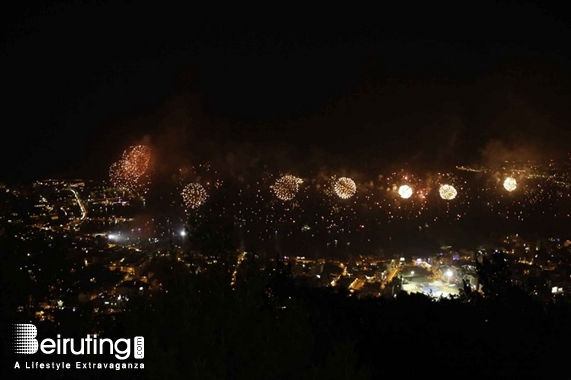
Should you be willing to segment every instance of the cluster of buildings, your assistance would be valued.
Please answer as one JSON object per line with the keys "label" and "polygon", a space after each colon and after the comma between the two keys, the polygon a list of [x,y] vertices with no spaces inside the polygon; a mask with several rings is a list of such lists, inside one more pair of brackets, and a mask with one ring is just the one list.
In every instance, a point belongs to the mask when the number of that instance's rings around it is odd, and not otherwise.
{"label": "cluster of buildings", "polygon": [[[158,220],[146,213],[144,201],[130,193],[101,183],[79,180],[68,181],[46,180],[23,186],[0,186],[0,236],[9,231],[14,237],[13,258],[19,263],[18,270],[32,282],[30,293],[19,307],[20,311],[30,313],[41,320],[54,320],[62,312],[77,312],[88,309],[97,314],[107,315],[121,312],[133,296],[149,296],[165,290],[164,280],[168,278],[155,263],[158,258],[169,256],[183,262],[188,270],[195,273],[207,271],[210,266],[217,265],[218,257],[205,254],[191,244],[188,232],[181,222],[165,218]],[[334,256],[326,258],[316,254],[312,258],[301,256],[281,257],[289,266],[293,277],[299,285],[328,288],[357,297],[391,297],[401,292],[420,292],[437,297],[459,294],[461,288],[467,285],[478,292],[482,290],[477,268],[487,255],[497,250],[505,251],[512,282],[532,294],[549,301],[554,295],[571,293],[571,235],[546,237],[509,234],[496,241],[483,243],[479,247],[460,248],[448,246],[417,256],[405,252],[370,255],[358,253],[359,248],[347,247],[349,255],[344,258]],[[238,262],[231,264],[238,269],[242,255],[238,255]],[[247,251],[248,247],[239,246],[239,252]]]}
{"label": "cluster of buildings", "polygon": [[467,286],[473,291],[482,292],[482,284],[478,272],[478,266],[495,252],[500,250],[505,253],[507,269],[512,283],[544,301],[550,301],[556,294],[571,294],[571,240],[554,237],[539,239],[524,238],[516,233],[475,249],[454,249],[448,246],[433,254],[422,257],[411,255],[396,255],[390,258],[360,256],[357,260],[321,259],[308,259],[304,257],[296,257],[288,258],[292,266],[292,274],[298,281],[306,285],[344,289],[351,294],[361,297],[393,296],[402,290],[409,293],[419,292],[436,297],[459,295],[462,289]]}

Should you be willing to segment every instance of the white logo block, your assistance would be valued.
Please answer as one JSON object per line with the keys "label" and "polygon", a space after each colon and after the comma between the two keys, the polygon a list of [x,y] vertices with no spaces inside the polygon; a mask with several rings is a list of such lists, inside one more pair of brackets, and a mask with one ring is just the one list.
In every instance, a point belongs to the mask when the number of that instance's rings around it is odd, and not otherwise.
{"label": "white logo block", "polygon": [[35,339],[37,335],[37,328],[32,324],[13,324],[13,328],[14,346],[15,353],[22,354],[33,354],[37,353],[38,349],[38,341]]}

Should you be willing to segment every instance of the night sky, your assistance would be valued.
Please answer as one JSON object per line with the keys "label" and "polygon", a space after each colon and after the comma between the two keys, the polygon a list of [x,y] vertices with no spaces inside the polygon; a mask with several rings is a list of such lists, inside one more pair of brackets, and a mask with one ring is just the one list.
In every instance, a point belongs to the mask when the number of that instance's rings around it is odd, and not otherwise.
{"label": "night sky", "polygon": [[356,167],[372,173],[395,163],[427,168],[520,158],[547,159],[570,151],[571,126],[571,21],[564,2],[439,2],[421,5],[416,2],[383,3],[371,8],[346,3],[340,8],[307,9],[280,2],[267,7],[193,8],[195,3],[121,2],[110,1],[2,2],[1,7],[1,57],[3,130],[0,181],[31,180],[50,177],[106,178],[107,170],[127,146],[143,142],[154,147],[160,166],[168,169],[184,158],[196,161],[223,156],[246,162],[257,157],[272,159],[284,168],[295,165],[326,165]]}

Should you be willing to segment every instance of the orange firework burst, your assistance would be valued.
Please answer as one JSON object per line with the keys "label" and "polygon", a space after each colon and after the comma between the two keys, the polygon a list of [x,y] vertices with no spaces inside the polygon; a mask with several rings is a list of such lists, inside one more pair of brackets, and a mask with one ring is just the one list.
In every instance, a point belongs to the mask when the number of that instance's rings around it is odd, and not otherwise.
{"label": "orange firework burst", "polygon": [[132,176],[138,178],[142,176],[147,170],[149,166],[151,157],[151,149],[144,145],[138,145],[131,147],[123,153],[122,161]]}
{"label": "orange firework burst", "polygon": [[115,162],[110,166],[109,173],[110,178],[115,187],[128,189],[129,190],[145,193],[148,180],[145,175],[149,168],[151,157],[151,149],[144,145],[135,145],[124,151],[121,159]]}

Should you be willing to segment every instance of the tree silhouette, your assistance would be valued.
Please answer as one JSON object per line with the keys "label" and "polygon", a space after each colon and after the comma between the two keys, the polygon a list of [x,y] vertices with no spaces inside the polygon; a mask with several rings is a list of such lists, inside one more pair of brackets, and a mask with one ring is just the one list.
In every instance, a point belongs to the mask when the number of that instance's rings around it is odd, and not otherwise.
{"label": "tree silhouette", "polygon": [[489,257],[483,257],[481,262],[477,262],[476,265],[477,272],[482,289],[486,297],[491,298],[505,298],[509,296],[515,288],[512,284],[510,271],[505,253],[502,251],[496,251]]}

